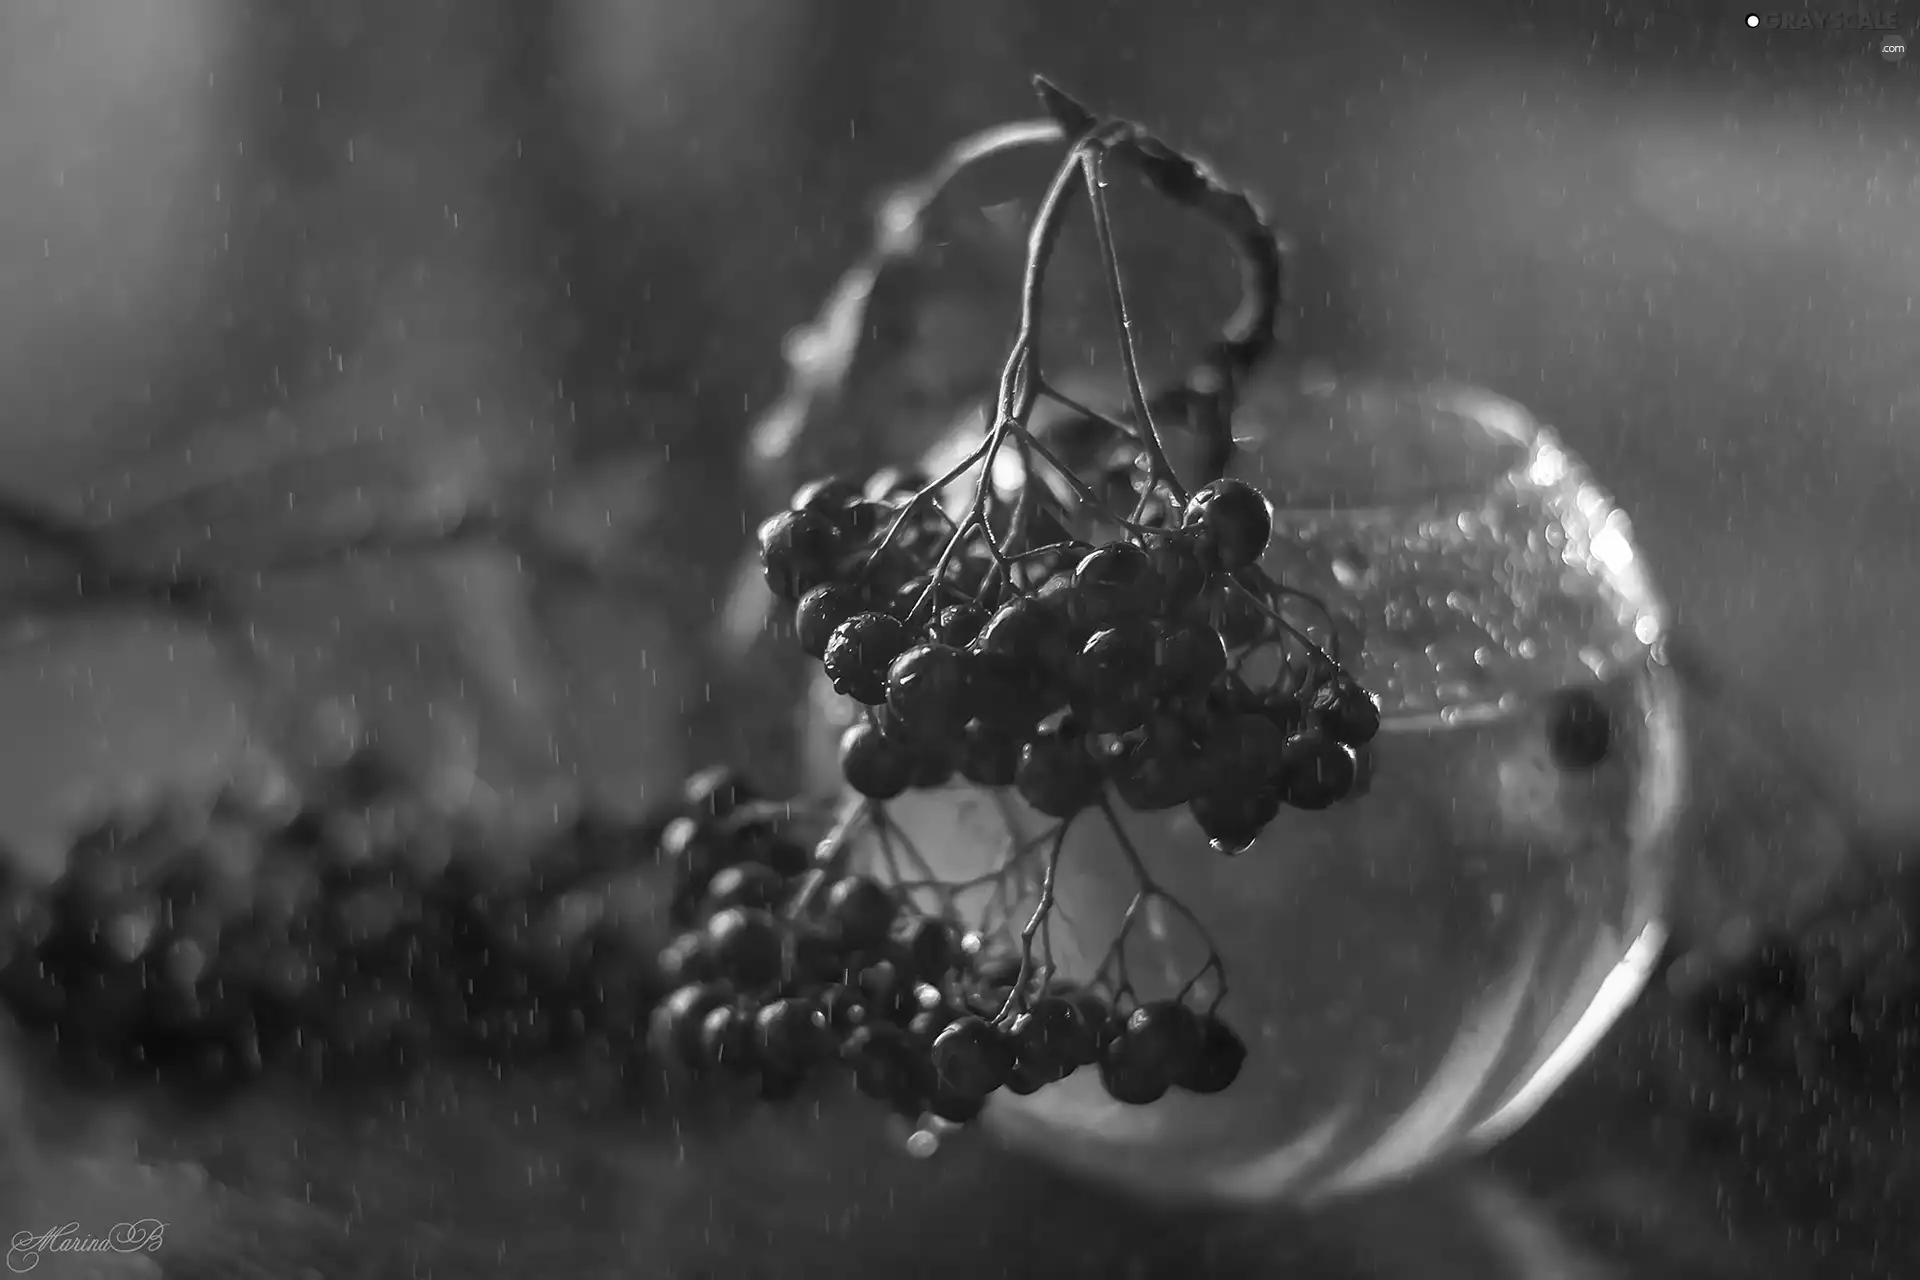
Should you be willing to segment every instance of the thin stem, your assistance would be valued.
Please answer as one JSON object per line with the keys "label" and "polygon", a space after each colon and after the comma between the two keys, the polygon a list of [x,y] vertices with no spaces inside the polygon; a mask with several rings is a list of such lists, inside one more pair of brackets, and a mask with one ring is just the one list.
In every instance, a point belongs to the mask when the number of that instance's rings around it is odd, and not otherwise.
{"label": "thin stem", "polygon": [[1082,158],[1081,165],[1117,328],[1122,363],[1140,437],[1147,450],[1156,478],[1165,483],[1177,507],[1184,507],[1189,496],[1167,458],[1152,419],[1150,407],[1143,388],[1132,337],[1132,330],[1106,198],[1101,154],[1091,150]]}

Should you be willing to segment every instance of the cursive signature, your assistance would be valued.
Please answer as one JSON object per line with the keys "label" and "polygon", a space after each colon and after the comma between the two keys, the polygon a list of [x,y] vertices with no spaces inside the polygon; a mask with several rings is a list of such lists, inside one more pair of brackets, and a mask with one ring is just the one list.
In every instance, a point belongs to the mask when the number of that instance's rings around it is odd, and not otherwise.
{"label": "cursive signature", "polygon": [[104,1236],[84,1235],[76,1221],[41,1232],[25,1230],[16,1233],[10,1240],[6,1260],[9,1270],[17,1275],[33,1271],[45,1254],[65,1254],[158,1252],[163,1242],[167,1224],[154,1218],[116,1224]]}

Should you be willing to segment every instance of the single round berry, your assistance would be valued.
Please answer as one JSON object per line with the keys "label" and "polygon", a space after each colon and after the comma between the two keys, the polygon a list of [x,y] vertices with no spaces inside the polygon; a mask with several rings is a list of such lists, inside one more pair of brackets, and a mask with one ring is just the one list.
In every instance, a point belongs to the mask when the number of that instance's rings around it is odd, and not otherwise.
{"label": "single round berry", "polygon": [[1269,787],[1286,765],[1286,740],[1277,726],[1267,717],[1255,713],[1244,712],[1217,717],[1208,722],[1202,747],[1204,755],[1203,766],[1212,789],[1237,788],[1251,790]]}
{"label": "single round berry", "polygon": [[716,912],[706,926],[708,948],[721,972],[743,988],[756,988],[772,984],[779,979],[785,964],[786,934],[779,921],[767,911],[735,907]]}
{"label": "single round berry", "polygon": [[691,892],[698,893],[716,873],[742,861],[745,851],[717,821],[681,816],[666,825],[658,841],[659,860],[673,868],[677,881]]}
{"label": "single round berry", "polygon": [[1227,649],[1216,628],[1207,623],[1187,620],[1163,625],[1157,632],[1154,683],[1157,690],[1172,697],[1190,697],[1202,695],[1228,668]]}
{"label": "single round berry", "polygon": [[904,744],[888,736],[875,723],[861,719],[848,727],[841,736],[838,757],[841,773],[848,786],[869,799],[885,801],[903,794],[912,781],[914,764],[909,748]]}
{"label": "single round berry", "polygon": [[756,862],[737,865],[720,871],[708,882],[705,899],[709,911],[716,912],[733,907],[767,910],[778,905],[787,894],[787,878],[770,866]]}
{"label": "single round berry", "polygon": [[921,980],[939,980],[953,965],[958,953],[958,947],[951,928],[943,921],[935,917],[922,915],[902,915],[891,927],[892,940],[898,946],[912,973]]}
{"label": "single round berry", "polygon": [[1047,995],[1034,1000],[1026,1013],[1016,1019],[1010,1030],[1017,1054],[1024,1063],[1049,1064],[1060,1073],[1054,1078],[1062,1078],[1076,1068],[1097,1062],[1101,1046],[1098,1027],[1089,1025],[1079,1006],[1065,996]]}
{"label": "single round berry", "polygon": [[1309,703],[1309,710],[1333,740],[1358,749],[1370,743],[1379,731],[1381,720],[1379,705],[1369,692],[1348,675],[1341,673],[1317,689]]}
{"label": "single round berry", "polygon": [[1604,762],[1611,750],[1612,740],[1611,716],[1596,694],[1584,687],[1559,690],[1547,702],[1547,736],[1550,758],[1558,768],[1570,771],[1591,769]]}
{"label": "single round berry", "polygon": [[984,1110],[986,1099],[971,1097],[943,1089],[936,1091],[928,1101],[927,1108],[929,1113],[950,1124],[965,1125],[977,1120]]}
{"label": "single round berry", "polygon": [[809,481],[796,490],[788,505],[790,510],[808,512],[833,518],[865,498],[864,486],[842,477],[830,476]]}
{"label": "single round berry", "polygon": [[1032,808],[1045,815],[1066,820],[1098,802],[1105,782],[1099,762],[1091,754],[1080,728],[1069,718],[1065,717],[1042,728],[1023,746],[1014,784],[1020,795]]}
{"label": "single round berry", "polygon": [[1249,1050],[1242,1039],[1223,1019],[1210,1014],[1200,1018],[1200,1038],[1197,1050],[1185,1068],[1175,1078],[1176,1087],[1192,1093],[1206,1095],[1221,1093],[1234,1084],[1243,1068]]}
{"label": "single round berry", "polygon": [[983,1018],[970,1015],[959,1019],[941,1031],[934,1041],[931,1054],[932,1064],[943,1088],[962,1098],[983,1099],[1005,1084],[1013,1072],[1016,1061],[1014,1049],[997,1028]]}
{"label": "single round berry", "polygon": [[940,643],[962,647],[970,645],[979,635],[992,615],[978,604],[969,602],[950,605],[942,610],[935,625],[934,634]]}
{"label": "single round berry", "polygon": [[1074,649],[1073,630],[1064,613],[1037,596],[1015,598],[995,612],[975,642],[975,649],[1001,670],[1030,687],[1044,684],[1061,676]]}
{"label": "single round berry", "polygon": [[884,613],[868,612],[851,617],[834,630],[824,650],[824,669],[836,692],[868,705],[879,705],[887,699],[887,671],[892,663],[911,643],[910,633],[898,619]]}
{"label": "single round berry", "polygon": [[968,685],[968,701],[973,718],[992,730],[1017,737],[1025,735],[1046,712],[1045,698],[1036,696],[1036,684],[1018,678],[992,660],[977,655]]}
{"label": "single round berry", "polygon": [[1110,627],[1092,634],[1070,664],[1068,677],[1074,710],[1094,733],[1119,733],[1143,724],[1153,707],[1158,636],[1152,624],[1141,618],[1122,619]]}
{"label": "single round berry", "polygon": [[1242,481],[1226,478],[1209,483],[1192,495],[1182,521],[1182,528],[1194,536],[1200,553],[1217,569],[1231,573],[1255,564],[1264,553],[1272,535],[1274,513],[1266,497],[1256,488]]}
{"label": "single round berry", "polygon": [[1201,755],[1178,722],[1165,716],[1149,721],[1144,736],[1110,764],[1108,774],[1117,796],[1133,811],[1145,813],[1171,809],[1190,800],[1200,776]]}
{"label": "single round berry", "polygon": [[[658,954],[656,965],[662,982],[670,989],[678,989],[716,976],[711,956],[706,949],[704,934],[688,933],[675,938]],[[570,967],[572,956],[559,956],[553,967],[562,974]]]}
{"label": "single round berry", "polygon": [[1202,1029],[1199,1016],[1191,1007],[1177,1000],[1158,1000],[1144,1003],[1134,1009],[1127,1019],[1122,1035],[1138,1043],[1139,1052],[1150,1055],[1164,1064],[1170,1077],[1176,1077],[1197,1057],[1202,1041]]}
{"label": "single round berry", "polygon": [[1148,553],[1131,543],[1122,541],[1104,545],[1088,553],[1073,570],[1069,610],[1073,623],[1089,631],[1111,626],[1120,619],[1149,614],[1157,604],[1154,565]]}
{"label": "single round berry", "polygon": [[865,592],[851,584],[829,583],[815,588],[802,597],[795,611],[795,633],[802,651],[817,659],[823,658],[833,634],[844,623],[868,609]]}
{"label": "single round berry", "polygon": [[958,769],[960,754],[958,745],[948,742],[917,740],[910,743],[908,748],[909,772],[908,789],[918,791],[934,790],[948,785]]}
{"label": "single round berry", "polygon": [[970,656],[964,650],[941,644],[921,644],[908,649],[893,661],[887,675],[886,700],[889,710],[917,734],[938,737],[956,736],[973,714],[969,707]]}
{"label": "single round berry", "polygon": [[824,917],[848,951],[872,950],[884,944],[900,909],[899,901],[889,889],[866,876],[853,875],[842,878],[829,887],[824,904]]}
{"label": "single round berry", "polygon": [[1189,812],[1216,852],[1236,856],[1251,846],[1278,815],[1283,804],[1278,791],[1270,787],[1250,788],[1231,785],[1198,791],[1188,801]]}
{"label": "single round berry", "polygon": [[1151,530],[1143,537],[1141,545],[1152,565],[1156,596],[1155,611],[1165,617],[1177,616],[1200,598],[1207,586],[1210,574],[1195,535],[1185,530]]}
{"label": "single round berry", "polygon": [[814,1001],[797,997],[788,997],[771,1002],[759,1010],[754,1023],[754,1054],[763,1065],[779,1073],[798,1073],[812,1067],[825,1053],[830,1042],[827,1034],[825,1014]]}
{"label": "single round berry", "polygon": [[828,518],[812,512],[786,511],[773,516],[760,527],[759,534],[761,560],[767,585],[779,599],[796,602],[809,591],[835,578],[843,548],[838,530]]}
{"label": "single round berry", "polygon": [[694,814],[718,819],[727,817],[740,807],[759,798],[757,790],[737,771],[727,765],[715,765],[697,771],[688,776],[682,787],[682,799],[688,810]]}
{"label": "single round berry", "polygon": [[978,720],[967,724],[962,737],[959,771],[964,778],[978,786],[989,788],[999,788],[1015,785],[1024,744],[1014,734],[991,728]]}
{"label": "single round berry", "polygon": [[1349,795],[1357,775],[1355,754],[1352,748],[1335,741],[1322,730],[1310,727],[1288,738],[1278,779],[1283,800],[1287,805],[1304,810],[1322,810]]}
{"label": "single round berry", "polygon": [[1101,1085],[1110,1097],[1123,1104],[1140,1106],[1149,1105],[1162,1099],[1174,1085],[1171,1073],[1138,1039],[1123,1032],[1109,1040],[1102,1049],[1098,1069]]}
{"label": "single round berry", "polygon": [[744,1073],[753,1066],[753,1019],[751,1014],[741,1006],[730,1004],[712,1009],[706,1016],[701,1028],[700,1049],[703,1065]]}
{"label": "single round berry", "polygon": [[856,1026],[847,1035],[842,1045],[841,1058],[852,1069],[857,1088],[868,1097],[881,1101],[889,1101],[904,1089],[912,1087],[917,1083],[911,1049],[902,1030],[885,1022],[872,1021]]}

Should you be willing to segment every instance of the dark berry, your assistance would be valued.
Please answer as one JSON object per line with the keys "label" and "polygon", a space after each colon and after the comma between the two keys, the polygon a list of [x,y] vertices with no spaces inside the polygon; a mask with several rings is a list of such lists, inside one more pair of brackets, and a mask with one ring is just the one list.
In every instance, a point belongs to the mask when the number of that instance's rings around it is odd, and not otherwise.
{"label": "dark berry", "polygon": [[774,1001],[760,1009],[755,1019],[755,1051],[760,1063],[775,1071],[785,1073],[804,1071],[823,1056],[829,1043],[824,1012],[811,1000],[791,997]]}
{"label": "dark berry", "polygon": [[1120,1024],[1115,1018],[1113,1009],[1109,1001],[1097,991],[1084,989],[1071,992],[1063,997],[1074,1005],[1097,1048],[1102,1049],[1119,1032]]}
{"label": "dark berry", "polygon": [[1187,803],[1191,816],[1217,852],[1230,855],[1245,852],[1279,814],[1282,802],[1278,792],[1270,787],[1249,787],[1227,786],[1197,792]]}
{"label": "dark berry", "polygon": [[908,755],[910,767],[908,787],[912,790],[931,790],[946,786],[952,779],[959,765],[959,749],[957,744],[923,741],[916,741],[910,744]]}
{"label": "dark berry", "polygon": [[892,939],[902,952],[912,973],[923,980],[939,978],[951,968],[956,958],[957,946],[952,930],[945,922],[935,917],[920,915],[902,915],[891,927]]}
{"label": "dark berry", "polygon": [[682,799],[692,814],[724,819],[741,806],[759,798],[757,791],[736,770],[724,765],[714,765],[689,775],[682,787]]}
{"label": "dark berry", "polygon": [[1183,1070],[1176,1075],[1175,1086],[1194,1094],[1217,1094],[1227,1089],[1237,1080],[1247,1056],[1247,1047],[1242,1039],[1223,1019],[1211,1014],[1200,1017],[1200,1042],[1196,1051]]}
{"label": "dark berry", "polygon": [[1198,550],[1215,568],[1230,573],[1252,565],[1261,558],[1271,538],[1273,515],[1270,503],[1258,489],[1242,481],[1228,478],[1214,481],[1192,494],[1181,527],[1195,537]]}
{"label": "dark berry", "polygon": [[1056,818],[1070,818],[1099,801],[1104,784],[1100,763],[1094,758],[1079,727],[1070,718],[1064,717],[1042,728],[1023,746],[1014,784],[1022,798],[1039,813]]}
{"label": "dark berry", "polygon": [[978,604],[970,603],[951,604],[942,610],[935,625],[935,635],[940,643],[962,647],[969,645],[977,638],[992,615]]}
{"label": "dark berry", "polygon": [[1315,728],[1308,728],[1288,738],[1279,779],[1282,799],[1287,805],[1304,810],[1324,809],[1349,795],[1356,777],[1354,750]]}
{"label": "dark berry", "polygon": [[1129,1105],[1144,1106],[1159,1101],[1172,1088],[1173,1080],[1165,1066],[1143,1047],[1140,1041],[1124,1033],[1111,1038],[1103,1048],[1098,1064],[1099,1079],[1105,1091],[1116,1101]]}
{"label": "dark berry", "polygon": [[1072,627],[1062,611],[1051,606],[1041,597],[1018,597],[998,609],[975,641],[975,648],[1000,669],[1032,687],[1059,677],[1075,649]]}
{"label": "dark berry", "polygon": [[741,1007],[729,1004],[712,1009],[703,1020],[700,1036],[700,1054],[704,1065],[740,1072],[750,1069],[753,1064],[753,1022],[751,1014]]}
{"label": "dark berry", "polygon": [[1018,772],[1023,744],[1015,734],[991,728],[977,720],[967,725],[962,735],[959,769],[962,776],[976,785],[989,788],[1013,786]]}
{"label": "dark berry", "polygon": [[839,533],[832,521],[812,512],[787,511],[774,516],[760,527],[759,536],[761,559],[766,582],[775,595],[785,601],[796,602],[809,591],[831,580],[837,575],[839,559],[843,550]]}
{"label": "dark berry", "polygon": [[1157,586],[1152,559],[1144,550],[1128,542],[1113,542],[1090,551],[1073,570],[1069,613],[1074,623],[1084,630],[1096,630],[1113,625],[1118,620],[1151,614],[1157,602]]}
{"label": "dark berry", "polygon": [[971,718],[996,731],[1021,737],[1051,708],[1046,697],[1037,695],[1036,682],[1019,678],[990,659],[981,658],[975,663],[969,683],[968,703],[971,710]]}
{"label": "dark berry", "polygon": [[914,1015],[907,1025],[907,1033],[914,1041],[930,1046],[937,1037],[960,1016],[955,1010],[945,1005],[932,1009],[924,1009]]}
{"label": "dark berry", "polygon": [[833,518],[865,498],[864,486],[844,478],[835,476],[816,479],[804,484],[795,492],[788,505],[790,510],[808,512]]}
{"label": "dark berry", "polygon": [[1134,1009],[1127,1019],[1122,1035],[1141,1043],[1141,1052],[1150,1054],[1165,1064],[1170,1074],[1178,1075],[1197,1055],[1202,1042],[1202,1029],[1199,1016],[1191,1007],[1177,1000],[1158,1000],[1144,1003]]}
{"label": "dark berry", "polygon": [[845,622],[868,609],[865,591],[849,584],[829,583],[813,589],[801,598],[795,612],[795,632],[801,650],[816,659],[823,658],[834,632]]}
{"label": "dark berry", "polygon": [[722,973],[744,988],[762,987],[778,981],[785,965],[786,935],[780,922],[767,911],[735,907],[718,912],[709,921],[706,927],[709,950]]}
{"label": "dark berry", "polygon": [[928,1103],[928,1111],[940,1119],[956,1125],[968,1124],[979,1118],[985,1108],[985,1099],[972,1097],[944,1089],[936,1091]]}
{"label": "dark berry", "polygon": [[1049,1064],[1058,1069],[1060,1078],[1075,1068],[1093,1064],[1099,1056],[1100,1044],[1098,1026],[1089,1026],[1080,1007],[1068,997],[1049,995],[1038,998],[1012,1025],[1011,1034],[1016,1050],[1022,1061]]}
{"label": "dark berry", "polygon": [[721,870],[740,861],[740,850],[718,823],[683,816],[675,819],[663,829],[658,845],[660,860],[674,869],[683,882],[700,886]]}
{"label": "dark berry", "polygon": [[1200,779],[1201,751],[1190,742],[1182,725],[1168,717],[1150,721],[1144,736],[1132,744],[1109,766],[1109,776],[1117,796],[1135,812],[1154,812],[1176,807],[1192,798],[1196,782]]}
{"label": "dark berry", "polygon": [[868,1011],[864,996],[853,987],[839,982],[833,982],[822,988],[817,997],[818,1006],[828,1027],[838,1034],[847,1035],[867,1021]]}
{"label": "dark berry", "polygon": [[913,761],[908,746],[887,735],[875,723],[861,719],[844,731],[839,743],[839,765],[847,785],[860,794],[874,800],[888,800],[900,795],[908,788],[913,776]]}
{"label": "dark berry", "polygon": [[1071,662],[1068,675],[1074,710],[1093,732],[1118,733],[1140,726],[1152,709],[1158,638],[1153,626],[1143,619],[1121,619],[1112,627],[1094,633]]}
{"label": "dark berry", "polygon": [[862,1093],[877,1100],[887,1101],[915,1083],[911,1051],[904,1033],[898,1028],[883,1022],[868,1022],[853,1028],[848,1034],[841,1048],[841,1059],[852,1068],[856,1084]]}
{"label": "dark berry", "polygon": [[1591,769],[1604,762],[1610,752],[1612,732],[1611,718],[1606,708],[1591,690],[1574,688],[1557,691],[1549,700],[1547,710],[1547,734],[1550,757],[1557,767],[1568,771]]}
{"label": "dark berry", "polygon": [[1168,624],[1159,629],[1156,642],[1156,664],[1152,679],[1159,691],[1174,697],[1201,696],[1228,668],[1227,650],[1217,629],[1206,623],[1188,620]]}
{"label": "dark berry", "polygon": [[694,1066],[700,1060],[702,1031],[706,1017],[713,1010],[730,1004],[735,996],[733,988],[724,982],[684,986],[672,992],[652,1013],[649,1030],[649,1047],[659,1059]]}
{"label": "dark berry", "polygon": [[1379,706],[1370,693],[1349,676],[1338,674],[1315,691],[1309,705],[1312,714],[1335,741],[1357,748],[1367,745],[1379,731],[1381,719]]}
{"label": "dark berry", "polygon": [[771,868],[785,877],[800,874],[810,864],[810,850],[790,834],[782,822],[768,815],[743,810],[730,815],[720,823],[720,828],[735,852],[737,864],[751,863]]}
{"label": "dark berry", "polygon": [[1153,530],[1144,536],[1141,544],[1152,565],[1156,595],[1155,610],[1160,616],[1175,616],[1190,607],[1205,591],[1210,574],[1194,535],[1184,530]]}
{"label": "dark berry", "polygon": [[932,1046],[931,1061],[942,1087],[963,1098],[984,1098],[1005,1084],[1013,1071],[1016,1060],[1013,1048],[997,1028],[983,1018],[968,1015],[947,1026],[936,1038]]}
{"label": "dark berry", "polygon": [[856,977],[856,986],[872,1010],[892,1020],[899,1021],[913,1016],[919,1008],[913,984],[892,961],[882,960],[864,967]]}
{"label": "dark berry", "polygon": [[851,617],[832,633],[824,652],[824,668],[836,692],[868,705],[878,705],[886,700],[888,667],[910,645],[911,637],[903,623],[888,614],[869,612]]}
{"label": "dark berry", "polygon": [[899,902],[891,891],[869,877],[854,875],[841,878],[829,888],[824,902],[824,916],[848,951],[864,951],[879,948],[886,942],[899,909]]}
{"label": "dark berry", "polygon": [[716,976],[712,957],[703,934],[689,933],[677,938],[660,952],[658,962],[661,980],[670,988],[678,988],[708,980]]}
{"label": "dark berry", "polygon": [[1202,745],[1205,771],[1211,788],[1255,789],[1269,787],[1286,764],[1286,740],[1276,725],[1268,718],[1254,713],[1239,713],[1222,716],[1209,722]]}
{"label": "dark berry", "polygon": [[968,695],[970,656],[963,650],[943,644],[921,644],[908,649],[895,659],[887,673],[886,706],[916,734],[934,737],[955,737],[972,715]]}
{"label": "dark berry", "polygon": [[786,877],[772,867],[759,863],[743,863],[726,869],[716,874],[707,885],[706,904],[709,910],[715,912],[731,907],[770,909],[778,905],[787,894]]}

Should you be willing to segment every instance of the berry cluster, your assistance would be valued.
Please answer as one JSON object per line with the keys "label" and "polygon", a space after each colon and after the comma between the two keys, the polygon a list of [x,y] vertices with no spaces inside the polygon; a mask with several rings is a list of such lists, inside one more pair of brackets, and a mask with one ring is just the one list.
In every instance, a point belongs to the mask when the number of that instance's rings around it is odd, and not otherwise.
{"label": "berry cluster", "polygon": [[1243,591],[1234,575],[1255,565],[1271,536],[1272,514],[1264,494],[1239,480],[1219,479],[1191,496],[1178,526],[1149,526],[1098,546],[1059,541],[1034,572],[1000,578],[983,539],[945,557],[942,521],[915,514],[932,493],[886,471],[864,487],[832,479],[809,484],[759,531],[768,586],[794,605],[794,628],[802,650],[820,661],[835,691],[871,709],[843,735],[839,761],[849,787],[878,801],[961,778],[979,787],[1011,787],[1038,812],[1064,820],[1098,804],[1108,786],[1127,807],[1147,813],[1184,805],[1218,850],[1238,853],[1286,806],[1319,810],[1351,794],[1361,775],[1359,755],[1378,729],[1379,713],[1368,692],[1323,654],[1316,671],[1258,688],[1243,674],[1252,655],[1282,639],[1286,622]]}
{"label": "berry cluster", "polygon": [[649,1041],[657,1057],[696,1075],[737,1076],[755,1081],[764,1097],[785,1098],[832,1065],[848,1069],[858,1089],[912,1119],[930,1115],[951,1124],[970,1122],[999,1089],[1026,1095],[1092,1066],[1114,1099],[1144,1106],[1175,1088],[1214,1094],[1234,1082],[1246,1048],[1224,1021],[1176,999],[1123,1005],[1094,988],[1041,981],[1020,954],[975,933],[963,933],[950,917],[916,910],[902,888],[835,871],[836,854],[858,823],[886,821],[878,808],[860,803],[824,841],[817,867],[800,875],[730,833],[736,816],[726,811],[677,822],[664,843],[677,856],[677,901],[700,903],[662,957],[662,971],[678,985],[653,1014]]}
{"label": "berry cluster", "polygon": [[656,970],[658,833],[671,819],[707,805],[717,775],[695,775],[684,798],[642,821],[589,812],[528,861],[509,869],[482,831],[381,787],[375,761],[365,753],[341,771],[358,779],[290,803],[265,803],[231,792],[210,806],[168,805],[159,812],[116,816],[75,842],[62,875],[48,886],[0,877],[0,999],[23,1024],[49,1032],[74,1064],[115,1074],[161,1074],[200,1086],[234,1086],[276,1063],[325,1079],[413,1069],[432,1051],[475,1054],[494,1064],[588,1046],[619,1056],[645,1052],[636,1031],[663,990]]}
{"label": "berry cluster", "polygon": [[[1285,807],[1318,811],[1364,791],[1380,717],[1376,701],[1338,661],[1337,629],[1322,603],[1274,581],[1261,566],[1276,530],[1273,503],[1255,485],[1227,477],[1234,389],[1270,347],[1278,311],[1279,256],[1271,232],[1248,200],[1134,124],[1098,119],[1043,82],[1040,96],[1071,142],[1030,232],[1019,329],[976,448],[938,478],[886,469],[862,483],[836,476],[806,484],[757,531],[761,566],[770,592],[790,613],[793,634],[836,692],[861,708],[839,743],[840,774],[883,829],[887,803],[907,792],[962,784],[1018,799],[1059,825],[1042,883],[1018,883],[1023,853],[1013,850],[989,880],[1039,897],[1009,956],[1020,977],[989,1021],[972,1013],[960,970],[912,974],[931,994],[897,1012],[942,1036],[926,1045],[935,1066],[951,1057],[962,1079],[1025,1087],[1062,1068],[1053,1062],[1024,1072],[1018,1019],[1063,1019],[1087,995],[1055,983],[1047,923],[1054,908],[1054,872],[1068,826],[1091,810],[1106,818],[1138,889],[1092,985],[1114,1009],[1069,1057],[1098,1058],[1110,1094],[1144,1103],[1175,1086],[1207,1088],[1232,1077],[1244,1049],[1217,1015],[1227,972],[1202,922],[1155,883],[1116,813],[1184,810],[1218,853],[1245,852]],[[1246,268],[1246,302],[1194,377],[1151,398],[1142,386],[1107,204],[1106,161],[1128,165],[1161,195],[1202,212],[1231,237]],[[1039,314],[1044,276],[1070,200],[1084,192],[1106,274],[1128,400],[1109,414],[1064,394],[1042,369]],[[1207,961],[1170,1002],[1139,1000],[1126,970],[1128,936],[1151,905],[1168,907],[1207,942]],[[1169,462],[1161,426],[1202,432],[1198,454],[1212,470],[1192,491]],[[1045,433],[1032,424],[1043,399],[1066,410],[1067,422]],[[879,953],[834,955],[839,987]],[[960,885],[921,881],[952,921]],[[1204,1014],[1188,1006],[1208,977],[1215,985]],[[725,1038],[724,1005],[697,1005]],[[948,490],[971,476],[971,498]]]}

